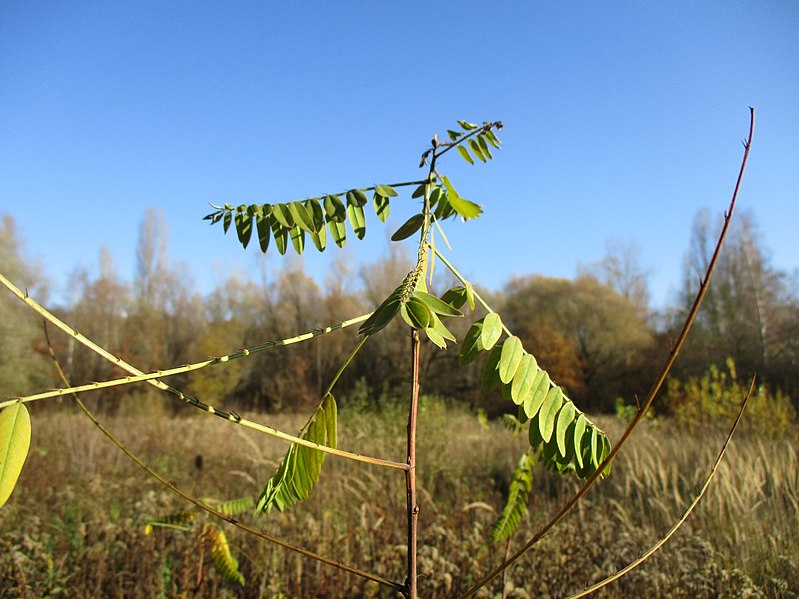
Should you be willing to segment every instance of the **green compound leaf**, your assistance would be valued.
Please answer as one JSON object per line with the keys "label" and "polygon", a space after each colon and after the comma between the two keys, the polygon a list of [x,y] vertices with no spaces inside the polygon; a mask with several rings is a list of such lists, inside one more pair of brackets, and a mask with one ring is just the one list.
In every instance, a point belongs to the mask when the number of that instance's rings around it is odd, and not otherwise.
{"label": "green compound leaf", "polygon": [[[283,511],[308,498],[318,480],[325,457],[325,453],[308,447],[292,444],[276,472],[267,482],[256,504],[255,513],[267,514],[274,508]],[[328,393],[316,409],[298,436],[303,439],[335,448],[337,444],[337,409],[335,399]]]}
{"label": "green compound leaf", "polygon": [[30,415],[25,405],[21,402],[17,402],[0,412],[0,508],[6,503],[15,487],[29,451],[31,435]]}
{"label": "green compound leaf", "polygon": [[419,230],[420,230],[424,222],[424,215],[420,213],[412,215],[391,237],[391,241],[401,241],[411,236]]}
{"label": "green compound leaf", "polygon": [[481,334],[481,342],[484,349],[489,350],[493,347],[502,335],[502,322],[500,316],[495,312],[491,312],[485,316],[483,328]]}
{"label": "green compound leaf", "polygon": [[493,524],[491,533],[494,541],[500,541],[508,538],[515,532],[526,512],[529,495],[532,488],[534,457],[529,451],[522,454],[512,478],[508,494],[508,499],[498,520]]}
{"label": "green compound leaf", "polygon": [[380,195],[375,191],[373,197],[373,201],[374,209],[380,221],[385,223],[388,218],[390,211],[390,203],[388,198]]}
{"label": "green compound leaf", "polygon": [[464,160],[473,165],[474,161],[468,151],[464,146],[460,145],[456,147],[459,153]]}
{"label": "green compound leaf", "polygon": [[230,550],[229,544],[223,530],[214,525],[210,525],[206,531],[207,537],[211,545],[211,554],[215,570],[228,582],[245,586],[245,576],[240,572],[238,560],[233,556]]}

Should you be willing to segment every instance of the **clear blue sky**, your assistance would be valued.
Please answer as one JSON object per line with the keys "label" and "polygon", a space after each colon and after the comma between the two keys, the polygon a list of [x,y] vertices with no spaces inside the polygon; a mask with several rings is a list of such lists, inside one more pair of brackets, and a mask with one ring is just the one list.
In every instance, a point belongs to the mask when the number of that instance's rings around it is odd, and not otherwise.
{"label": "clear blue sky", "polygon": [[[197,287],[205,292],[231,271],[256,271],[256,247],[244,252],[233,238],[202,221],[210,202],[252,203],[297,199],[352,187],[418,178],[418,158],[434,132],[442,133],[458,119],[504,121],[504,149],[491,164],[471,167],[455,156],[441,165],[463,196],[485,205],[482,219],[448,226],[454,261],[477,283],[498,289],[515,273],[573,277],[577,264],[601,259],[609,238],[638,243],[641,264],[652,270],[652,302],[663,305],[677,288],[696,210],[709,206],[721,219],[736,178],[751,105],[759,111],[756,139],[739,206],[755,215],[776,267],[791,271],[799,267],[799,2],[781,2],[282,2],[0,2],[0,211],[12,214],[30,254],[44,264],[59,300],[69,273],[80,265],[96,272],[101,243],[109,247],[124,278],[133,279],[138,227],[146,208],[161,207],[171,232],[170,257],[186,263]],[[388,235],[412,212],[411,202],[393,205],[391,227],[383,227],[371,213],[365,242],[348,241],[351,256],[367,262],[384,252]],[[309,247],[305,264],[310,274],[321,275],[336,248],[321,256]],[[268,262],[276,269],[285,263],[276,254]]]}

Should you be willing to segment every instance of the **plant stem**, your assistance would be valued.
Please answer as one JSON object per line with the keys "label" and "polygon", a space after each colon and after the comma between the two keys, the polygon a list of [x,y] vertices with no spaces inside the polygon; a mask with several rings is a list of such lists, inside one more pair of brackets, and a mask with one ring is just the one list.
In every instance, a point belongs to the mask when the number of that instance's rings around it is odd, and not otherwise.
{"label": "plant stem", "polygon": [[419,509],[416,493],[416,438],[419,392],[420,346],[420,334],[418,329],[413,329],[411,336],[412,362],[412,388],[407,429],[407,462],[408,468],[405,473],[406,483],[408,534],[406,595],[410,599],[416,599],[417,595],[417,530]]}

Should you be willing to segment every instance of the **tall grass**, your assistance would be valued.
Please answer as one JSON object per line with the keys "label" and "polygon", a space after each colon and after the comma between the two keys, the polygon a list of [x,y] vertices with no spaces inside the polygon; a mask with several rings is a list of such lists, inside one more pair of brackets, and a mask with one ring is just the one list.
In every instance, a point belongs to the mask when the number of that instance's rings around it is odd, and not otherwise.
{"label": "tall grass", "polygon": [[[211,566],[208,552],[202,549],[200,513],[188,531],[161,529],[145,535],[147,520],[187,509],[176,496],[145,476],[79,414],[35,414],[33,449],[15,493],[0,515],[0,597],[392,597],[392,592],[223,526],[248,582],[243,588],[224,582]],[[799,596],[799,458],[795,441],[744,433],[737,436],[703,503],[665,548],[633,573],[599,593],[608,597]],[[504,590],[508,597],[559,596],[579,589],[631,561],[670,526],[700,487],[723,437],[714,431],[690,434],[662,419],[646,423],[617,461],[610,478],[599,484],[568,519],[509,571]],[[490,541],[490,527],[502,506],[502,496],[525,440],[511,437],[499,424],[484,424],[462,408],[430,400],[422,403],[419,434],[420,538],[420,595],[426,597],[450,597],[503,558],[505,545]],[[401,582],[404,578],[405,518],[404,480],[398,473],[329,458],[312,498],[295,510],[255,521],[271,534]],[[131,416],[114,418],[107,424],[135,451],[177,483],[202,497],[220,500],[257,493],[287,448],[282,443],[203,416],[151,420]],[[403,461],[405,416],[402,407],[389,405],[380,413],[345,410],[341,413],[340,446]],[[527,519],[523,521],[518,538],[531,533],[575,487],[575,482],[538,469]],[[269,423],[289,431],[299,429],[302,416],[269,416]],[[614,437],[622,424],[609,418],[600,424]],[[502,583],[498,580],[482,597],[502,597]]]}

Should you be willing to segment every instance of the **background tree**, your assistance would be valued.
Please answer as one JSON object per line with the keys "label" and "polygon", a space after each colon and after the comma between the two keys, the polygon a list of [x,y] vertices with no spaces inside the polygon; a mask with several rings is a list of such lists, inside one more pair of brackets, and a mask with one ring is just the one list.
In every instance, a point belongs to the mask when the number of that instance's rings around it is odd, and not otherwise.
{"label": "background tree", "polygon": [[[592,276],[582,275],[573,281],[536,276],[513,279],[505,288],[506,297],[503,312],[509,327],[533,347],[544,350],[542,360],[552,360],[553,364],[542,363],[545,368],[553,367],[562,369],[574,388],[568,388],[580,405],[591,410],[609,410],[617,396],[629,397],[641,391],[638,356],[652,345],[653,337],[638,306]],[[559,338],[543,340],[546,333],[558,332],[568,342],[569,348],[564,347]]]}

